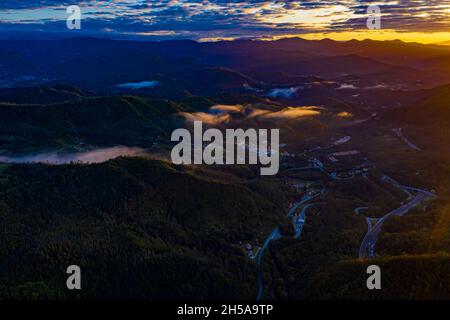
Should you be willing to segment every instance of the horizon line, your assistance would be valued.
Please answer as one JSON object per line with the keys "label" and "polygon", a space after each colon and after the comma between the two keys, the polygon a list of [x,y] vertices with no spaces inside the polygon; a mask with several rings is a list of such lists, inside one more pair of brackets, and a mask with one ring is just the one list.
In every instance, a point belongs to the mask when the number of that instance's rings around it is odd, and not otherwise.
{"label": "horizon line", "polygon": [[394,39],[386,39],[384,40],[368,38],[359,39],[355,38],[345,39],[334,39],[330,37],[326,37],[314,39],[309,39],[299,36],[282,36],[274,38],[262,37],[247,37],[225,38],[218,38],[214,39],[210,38],[202,39],[180,38],[176,39],[149,39],[145,37],[140,37],[132,38],[96,35],[77,36],[56,38],[46,36],[40,37],[2,37],[0,34],[0,41],[53,41],[76,40],[104,40],[115,41],[138,42],[184,42],[207,43],[234,42],[243,41],[278,42],[276,41],[290,40],[315,41],[329,41],[342,43],[351,42],[399,42],[407,44],[413,44],[439,46],[450,46],[450,41],[443,41],[432,43],[426,43],[415,40],[416,41],[409,41],[398,38]]}

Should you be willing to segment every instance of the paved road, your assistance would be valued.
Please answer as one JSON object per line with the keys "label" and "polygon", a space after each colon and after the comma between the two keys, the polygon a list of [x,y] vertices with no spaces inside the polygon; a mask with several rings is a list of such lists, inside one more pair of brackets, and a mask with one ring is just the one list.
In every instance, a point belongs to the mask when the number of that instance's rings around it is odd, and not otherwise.
{"label": "paved road", "polygon": [[[298,202],[294,204],[291,208],[288,213],[288,217],[292,218],[293,220],[294,227],[296,231],[295,238],[299,239],[301,235],[306,218],[306,210],[314,204],[307,205],[303,208],[301,213],[299,217],[295,216],[295,212],[305,203],[313,199],[326,192],[325,187],[321,191],[313,195],[306,195]],[[267,238],[264,243],[256,258],[258,269],[258,277],[257,275],[258,287],[257,300],[261,300],[264,294],[264,289],[263,272],[262,268],[263,258],[265,252],[269,244],[273,241],[279,240],[282,236],[279,230],[277,226]]]}
{"label": "paved road", "polygon": [[402,128],[396,128],[392,130],[396,133],[396,135],[399,137],[412,149],[417,151],[421,151],[421,149],[406,138],[403,133]]}
{"label": "paved road", "polygon": [[402,216],[409,212],[410,210],[424,202],[430,198],[436,196],[434,194],[424,190],[416,189],[420,190],[410,201],[398,208],[390,212],[378,220],[376,224],[372,228],[370,223],[369,229],[362,242],[360,246],[359,253],[359,259],[365,258],[368,253],[369,258],[374,256],[374,248],[379,234],[381,230],[383,224],[386,220],[392,216]]}
{"label": "paved road", "polygon": [[295,229],[295,239],[299,239],[300,238],[302,233],[303,227],[306,221],[306,211],[313,206],[315,205],[313,204],[308,204],[303,207],[301,212],[299,216],[294,216],[292,221]]}
{"label": "paved road", "polygon": [[294,171],[315,170],[319,170],[327,174],[328,174],[325,169],[324,164],[319,160],[315,158],[314,157],[314,161],[312,165],[308,166],[293,168],[288,169],[283,172],[287,172]]}
{"label": "paved road", "polygon": [[337,173],[333,172],[329,173],[326,169],[322,162],[318,161],[314,162],[313,166],[310,166],[295,168],[288,169],[284,171],[284,173],[294,171],[295,171],[318,170],[325,174],[332,179],[338,181],[350,180],[354,178],[355,178],[355,174],[353,171],[348,177],[342,178],[337,176]]}
{"label": "paved road", "polygon": [[294,204],[291,208],[288,213],[288,217],[292,217],[299,208],[305,203],[313,199],[326,192],[326,190],[324,187],[320,192],[313,195],[305,195],[302,199],[302,200]]}

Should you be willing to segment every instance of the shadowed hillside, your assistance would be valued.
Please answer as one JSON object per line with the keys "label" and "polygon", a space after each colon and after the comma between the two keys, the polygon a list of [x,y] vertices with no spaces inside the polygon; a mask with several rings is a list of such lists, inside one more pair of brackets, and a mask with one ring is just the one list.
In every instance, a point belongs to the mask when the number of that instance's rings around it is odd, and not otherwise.
{"label": "shadowed hillside", "polygon": [[33,148],[46,148],[72,146],[80,144],[114,145],[121,144],[135,145],[139,144],[146,146],[160,137],[169,135],[170,124],[173,120],[170,116],[183,109],[177,104],[161,100],[153,101],[137,97],[101,97],[99,98],[90,98],[59,104],[37,105],[26,105],[0,104],[0,140],[1,148],[13,151],[18,151]]}
{"label": "shadowed hillside", "polygon": [[[284,216],[284,208],[287,203],[282,194],[282,189],[276,184],[238,180],[231,176],[199,177],[187,168],[175,167],[163,162],[148,160],[123,158],[98,165],[49,167],[41,165],[25,166],[12,166],[1,173],[0,186],[0,256],[9,256],[0,264],[0,298],[72,298],[80,295],[85,298],[218,299],[253,298],[256,286],[255,269],[239,247],[239,241],[264,234]],[[64,289],[64,266],[76,263],[85,269],[86,289],[73,295]],[[2,184],[3,179],[10,181],[7,185]]]}

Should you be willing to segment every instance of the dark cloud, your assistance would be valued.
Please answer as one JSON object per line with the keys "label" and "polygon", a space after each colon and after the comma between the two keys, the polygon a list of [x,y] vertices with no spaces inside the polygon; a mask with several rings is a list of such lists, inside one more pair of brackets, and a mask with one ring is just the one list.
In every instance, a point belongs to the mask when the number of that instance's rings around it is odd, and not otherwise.
{"label": "dark cloud", "polygon": [[71,1],[67,1],[45,0],[35,1],[23,0],[2,0],[0,3],[0,10],[15,9],[32,9],[58,5],[65,5],[78,4],[81,2],[75,0]]}
{"label": "dark cloud", "polygon": [[159,35],[169,37],[189,37],[193,38],[243,36],[253,37],[266,36],[289,33],[333,32],[362,30],[366,27],[367,7],[374,3],[380,4],[383,28],[401,31],[450,31],[450,0],[415,0],[381,1],[357,0],[325,1],[304,0],[300,1],[260,0],[243,1],[239,0],[157,0],[71,1],[49,0],[32,1],[18,0],[0,0],[0,30],[58,31],[65,32],[65,22],[61,17],[65,6],[77,4],[82,8],[84,16],[82,32],[93,34],[121,34],[130,36],[140,34]]}

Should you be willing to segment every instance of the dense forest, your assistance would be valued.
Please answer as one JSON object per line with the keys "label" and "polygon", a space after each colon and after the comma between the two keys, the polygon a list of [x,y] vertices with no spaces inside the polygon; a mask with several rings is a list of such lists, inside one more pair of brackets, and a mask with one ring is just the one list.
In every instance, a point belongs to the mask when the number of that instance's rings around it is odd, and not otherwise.
{"label": "dense forest", "polygon": [[[261,124],[246,116],[247,108],[276,112],[287,106],[282,102],[247,94],[222,93],[204,97],[187,94],[175,100],[157,99],[143,95],[99,95],[64,85],[0,91],[0,152],[8,154],[29,154],[50,150],[69,151],[121,145],[147,148],[159,144],[158,153],[139,157],[123,157],[96,164],[75,163],[59,165],[37,163],[17,164],[0,163],[0,298],[7,299],[120,299],[255,299],[258,291],[258,276],[264,280],[263,297],[269,299],[413,299],[450,298],[449,258],[450,248],[450,170],[448,154],[441,152],[443,146],[417,139],[421,146],[431,146],[423,152],[414,152],[391,129],[404,124],[408,137],[412,123],[403,124],[391,111],[378,120],[360,122],[335,116],[341,112],[355,114],[366,120],[367,113],[347,102],[330,100],[319,116],[298,121],[286,121],[282,126],[282,141],[289,147],[282,158],[280,175],[272,178],[261,178],[256,167],[243,166],[229,167],[175,166],[166,160],[171,130],[184,124],[179,112],[207,112],[215,103],[244,106],[233,118],[239,124]],[[309,170],[286,174],[289,169],[307,165],[309,156],[303,150],[330,143],[335,136],[352,136],[347,145],[334,147],[335,151],[356,150],[376,164],[369,173],[346,180],[337,180],[320,171]],[[378,240],[374,259],[358,259],[358,249],[367,230],[366,215],[378,219],[407,200],[405,193],[381,178],[385,173],[406,184],[434,190],[439,197],[414,208],[407,215],[386,220]],[[295,190],[293,184],[311,184],[313,189],[324,190],[308,210],[301,238],[293,239],[294,229],[287,216],[290,206],[304,196],[305,190]],[[366,289],[366,267],[371,264],[381,265],[383,272],[383,291],[371,292]],[[281,239],[270,243],[262,259],[261,274],[255,259],[249,258],[248,243],[256,251],[262,247],[266,238],[278,225],[281,231]],[[74,263],[82,269],[82,291],[66,290],[66,268]],[[345,160],[333,169],[356,165],[358,161]],[[356,207],[369,207],[364,215],[355,213]],[[331,151],[324,148],[317,156],[327,157]],[[429,132],[434,125],[425,125],[422,132]],[[437,124],[446,119],[437,117]]]}
{"label": "dense forest", "polygon": [[[253,298],[255,291],[255,269],[239,246],[239,242],[263,235],[282,218],[287,201],[278,182],[238,181],[221,174],[205,180],[188,168],[174,167],[164,162],[139,158],[120,158],[100,165],[69,165],[65,166],[21,165],[2,168],[0,188],[1,192],[0,205],[0,256],[5,257],[0,264],[0,297],[5,298],[152,298],[156,299],[197,298]],[[83,269],[83,290],[79,293],[72,293],[65,289],[65,267],[76,263]]]}

